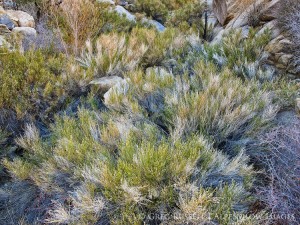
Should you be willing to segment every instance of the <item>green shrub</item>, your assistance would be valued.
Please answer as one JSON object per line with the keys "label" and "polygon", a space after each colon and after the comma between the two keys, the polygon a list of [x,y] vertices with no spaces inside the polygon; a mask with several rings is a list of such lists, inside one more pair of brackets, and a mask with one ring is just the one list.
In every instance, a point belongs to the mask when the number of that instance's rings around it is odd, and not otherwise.
{"label": "green shrub", "polygon": [[2,48],[0,52],[0,108],[8,110],[13,110],[20,118],[26,115],[30,115],[33,118],[41,113],[54,107],[58,107],[63,98],[68,98],[74,91],[78,92],[79,83],[82,82],[84,86],[84,74],[80,73],[79,68],[72,67],[72,60],[61,54],[49,54],[42,50],[30,50],[23,53],[16,51],[12,51]]}
{"label": "green shrub", "polygon": [[270,33],[267,29],[264,33],[257,35],[255,29],[251,28],[249,31],[248,37],[243,37],[242,30],[235,31],[233,30],[226,36],[222,39],[221,43],[214,46],[206,45],[203,50],[203,55],[205,59],[212,62],[220,67],[220,68],[229,67],[236,75],[246,79],[252,79],[254,78],[262,80],[269,80],[274,78],[274,71],[264,69],[264,64],[268,56],[264,49],[264,48],[268,43],[270,39]]}
{"label": "green shrub", "polygon": [[[247,165],[247,156],[241,154],[232,159],[213,149],[203,137],[193,135],[185,140],[173,141],[163,136],[161,132],[155,126],[142,123],[137,130],[133,129],[124,141],[117,141],[114,150],[107,147],[103,139],[106,126],[112,127],[111,123],[104,123],[105,119],[100,119],[102,116],[86,110],[80,110],[78,118],[64,117],[58,119],[52,129],[52,135],[46,140],[42,140],[34,127],[28,126],[25,135],[17,141],[26,151],[23,159],[19,159],[12,162],[5,161],[4,164],[12,174],[20,179],[30,179],[40,188],[49,192],[63,190],[59,188],[63,172],[71,183],[80,182],[80,186],[73,192],[69,192],[68,197],[72,207],[65,204],[57,203],[54,209],[49,211],[48,222],[71,223],[84,223],[95,224],[106,207],[109,211],[108,215],[112,224],[130,224],[133,220],[138,224],[148,220],[152,213],[168,213],[173,216],[177,213],[187,220],[194,205],[198,216],[202,222],[208,222],[209,216],[223,224],[230,224],[234,219],[233,213],[237,207],[244,212],[250,199],[247,190],[252,186],[253,172],[251,166]],[[170,222],[168,218],[160,222]]]}

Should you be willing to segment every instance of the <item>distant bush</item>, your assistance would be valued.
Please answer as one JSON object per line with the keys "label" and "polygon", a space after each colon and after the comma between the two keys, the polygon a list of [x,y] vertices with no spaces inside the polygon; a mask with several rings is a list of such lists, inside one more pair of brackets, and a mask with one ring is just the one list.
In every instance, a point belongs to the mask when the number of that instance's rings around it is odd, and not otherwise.
{"label": "distant bush", "polygon": [[138,0],[135,4],[136,6],[134,10],[146,14],[146,16],[151,17],[156,20],[164,24],[176,27],[191,27],[198,28],[197,31],[201,28],[203,28],[202,17],[204,9],[204,1],[192,0],[185,1],[179,0],[165,0],[161,1],[155,0],[156,1],[144,0]]}
{"label": "distant bush", "polygon": [[85,0],[64,0],[62,4],[58,7],[55,5],[50,7],[49,11],[52,19],[52,25],[54,29],[56,29],[61,37],[65,42],[65,47],[67,52],[70,51],[76,54],[79,54],[81,49],[84,45],[87,39],[94,39],[102,33],[114,30],[115,31],[128,31],[134,24],[119,16],[117,13],[108,10],[107,5],[98,3],[93,1]]}

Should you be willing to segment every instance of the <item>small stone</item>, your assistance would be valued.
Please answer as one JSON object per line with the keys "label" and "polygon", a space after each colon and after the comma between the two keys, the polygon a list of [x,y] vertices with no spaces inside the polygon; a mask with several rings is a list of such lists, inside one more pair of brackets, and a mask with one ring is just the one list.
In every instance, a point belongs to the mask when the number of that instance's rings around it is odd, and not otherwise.
{"label": "small stone", "polygon": [[135,22],[136,21],[136,17],[123,7],[118,5],[118,6],[115,7],[115,10],[120,16],[124,16],[128,19],[127,20]]}
{"label": "small stone", "polygon": [[9,30],[12,30],[15,26],[13,22],[8,15],[0,15],[0,24],[2,24],[6,26]]}
{"label": "small stone", "polygon": [[31,38],[35,38],[37,35],[37,33],[35,29],[30,27],[15,27],[12,31],[12,33],[16,34],[20,34],[24,36],[22,37]]}
{"label": "small stone", "polygon": [[113,5],[116,3],[112,0],[97,0],[97,2],[102,3],[106,3],[112,5]]}
{"label": "small stone", "polygon": [[121,77],[115,76],[111,76],[107,77],[103,77],[98,79],[96,79],[90,82],[91,85],[94,85],[98,87],[100,92],[104,93],[105,92],[106,92],[115,85],[123,80]]}

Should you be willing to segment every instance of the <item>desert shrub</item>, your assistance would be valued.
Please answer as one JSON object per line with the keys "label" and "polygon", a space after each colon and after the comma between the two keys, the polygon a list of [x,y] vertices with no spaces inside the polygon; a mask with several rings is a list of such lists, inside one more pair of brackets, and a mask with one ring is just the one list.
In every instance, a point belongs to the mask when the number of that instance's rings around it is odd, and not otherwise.
{"label": "desert shrub", "polygon": [[[1,66],[0,71],[0,109],[13,110],[18,116],[20,118],[26,115],[30,116],[34,118],[47,110],[51,111],[51,108],[59,108],[64,101],[75,92],[79,93],[78,90],[84,90],[86,75],[79,72],[79,68],[73,67],[71,60],[67,63],[67,58],[61,54],[49,54],[49,52],[41,50],[36,51],[32,50],[22,53],[18,51],[11,51],[1,48],[0,61]],[[41,115],[43,116],[47,117],[47,115]]]}
{"label": "desert shrub", "polygon": [[[143,1],[139,0],[135,2],[136,6],[135,10],[141,12],[145,13],[148,16],[163,23],[167,21],[169,16],[171,16],[177,23],[182,22],[183,22],[186,18],[189,23],[190,21],[188,20],[192,20],[196,17],[201,17],[201,13],[203,4],[201,1],[190,0],[186,1],[176,0],[151,1],[149,1],[149,0]],[[189,12],[192,14],[190,15],[187,14],[183,15],[184,12]],[[171,15],[174,13],[176,15]],[[198,12],[196,11],[199,10]]]}
{"label": "desert shrub", "polygon": [[243,36],[242,30],[233,31],[224,38],[221,43],[213,46],[205,46],[203,53],[205,59],[212,62],[220,67],[229,67],[236,75],[246,79],[250,79],[254,78],[262,80],[269,80],[274,78],[274,70],[270,69],[265,66],[268,55],[264,50],[264,48],[268,43],[270,38],[270,34],[268,30],[261,34],[257,36],[255,29],[250,29],[249,33],[247,38]]}
{"label": "desert shrub", "polygon": [[170,93],[166,100],[167,107],[165,113],[166,117],[166,121],[171,121],[171,129],[175,139],[184,135],[188,135],[192,132],[199,131],[208,135],[212,135],[218,144],[230,137],[239,137],[245,133],[250,133],[259,128],[274,117],[279,109],[277,104],[273,100],[274,98],[272,92],[262,86],[256,81],[252,81],[244,83],[241,79],[237,79],[232,75],[230,70],[226,70],[218,74],[216,72],[216,68],[210,64],[211,71],[202,61],[196,67],[196,76],[190,80],[186,77],[183,82],[182,86]]}
{"label": "desert shrub", "polygon": [[52,23],[54,28],[57,29],[61,37],[65,42],[65,46],[66,50],[70,50],[77,55],[88,39],[93,39],[102,33],[114,30],[115,31],[127,31],[134,25],[130,22],[121,17],[114,12],[111,12],[106,4],[101,4],[93,1],[85,0],[65,0],[59,7],[55,6],[50,7],[50,14],[53,19]]}
{"label": "desert shrub", "polygon": [[260,136],[260,146],[265,153],[264,157],[261,157],[259,161],[266,167],[267,186],[257,188],[259,196],[263,202],[267,205],[268,209],[275,215],[286,215],[286,217],[276,217],[270,218],[270,223],[287,224],[299,224],[299,197],[300,199],[299,190],[299,166],[297,163],[300,159],[300,124],[299,119],[294,115],[289,125],[286,124],[280,125],[266,133]]}
{"label": "desert shrub", "polygon": [[295,68],[294,72],[299,73],[300,71],[300,53],[299,49],[300,43],[300,37],[299,33],[300,27],[300,15],[299,11],[300,7],[299,5],[299,1],[295,0],[287,0],[289,1],[282,2],[281,1],[280,6],[277,12],[277,19],[279,28],[284,32],[287,32],[288,36],[289,37],[290,37],[293,43],[293,46],[289,49],[288,49],[294,56],[292,59],[292,63]]}
{"label": "desert shrub", "polygon": [[81,66],[94,72],[95,77],[111,76],[115,75],[123,77],[125,73],[132,71],[141,65],[144,68],[161,65],[167,60],[179,53],[184,46],[186,42],[182,36],[176,36],[179,33],[171,29],[168,30],[163,33],[159,33],[152,29],[140,28],[135,28],[129,34],[119,33],[113,33],[102,35],[96,40],[95,48],[92,41],[87,41],[85,49],[77,60]]}
{"label": "desert shrub", "polygon": [[[23,158],[13,161],[5,161],[4,164],[14,176],[20,179],[28,179],[43,190],[50,193],[55,191],[64,192],[63,196],[67,195],[67,203],[59,199],[55,202],[54,207],[49,209],[46,221],[52,223],[81,223],[96,224],[103,214],[107,215],[112,224],[122,224],[152,222],[174,223],[178,222],[173,216],[178,214],[183,219],[195,224],[200,221],[207,222],[214,220],[224,224],[231,224],[235,219],[234,215],[246,212],[247,206],[250,201],[248,190],[252,185],[253,172],[252,167],[247,165],[247,158],[242,152],[237,157],[230,159],[222,153],[217,151],[201,136],[192,136],[184,140],[173,141],[164,136],[160,129],[148,123],[141,123],[136,129],[132,129],[126,139],[122,140],[115,137],[115,147],[112,149],[105,144],[105,137],[112,127],[111,122],[106,122],[105,115],[81,109],[77,118],[73,117],[58,118],[52,129],[52,136],[46,139],[41,139],[36,128],[28,125],[24,136],[16,141],[26,150]],[[151,218],[152,214],[162,214],[167,212],[170,216],[164,219]],[[197,221],[189,218],[193,206],[197,209]]]}

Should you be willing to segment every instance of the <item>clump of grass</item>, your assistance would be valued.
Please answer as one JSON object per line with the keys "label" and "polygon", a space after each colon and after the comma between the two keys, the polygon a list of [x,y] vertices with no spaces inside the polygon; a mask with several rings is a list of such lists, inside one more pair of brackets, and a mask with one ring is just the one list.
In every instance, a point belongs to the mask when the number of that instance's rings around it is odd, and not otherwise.
{"label": "clump of grass", "polygon": [[264,48],[268,43],[270,39],[270,33],[267,29],[263,34],[256,35],[256,30],[252,28],[249,31],[248,37],[243,36],[242,30],[233,31],[224,38],[221,43],[214,46],[210,46],[204,47],[204,51],[203,51],[205,59],[212,62],[220,67],[229,67],[236,75],[246,79],[252,79],[254,78],[262,80],[272,80],[275,76],[275,71],[265,66],[268,55],[264,50]]}

